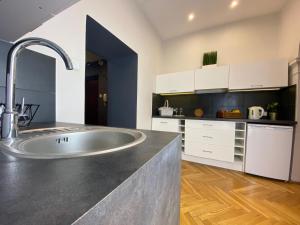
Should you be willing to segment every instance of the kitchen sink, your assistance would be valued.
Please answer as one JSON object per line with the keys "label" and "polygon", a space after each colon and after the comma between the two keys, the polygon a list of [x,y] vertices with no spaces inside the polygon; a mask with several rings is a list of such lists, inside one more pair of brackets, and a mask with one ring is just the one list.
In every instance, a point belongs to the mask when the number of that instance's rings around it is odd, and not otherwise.
{"label": "kitchen sink", "polygon": [[64,158],[69,158],[87,156],[96,155],[119,151],[132,147],[143,142],[146,138],[145,134],[136,130],[91,126],[84,126],[80,127],[69,127],[51,128],[30,130],[24,131],[19,133],[19,137],[11,140],[0,141],[0,150],[12,155],[27,158],[47,159]]}

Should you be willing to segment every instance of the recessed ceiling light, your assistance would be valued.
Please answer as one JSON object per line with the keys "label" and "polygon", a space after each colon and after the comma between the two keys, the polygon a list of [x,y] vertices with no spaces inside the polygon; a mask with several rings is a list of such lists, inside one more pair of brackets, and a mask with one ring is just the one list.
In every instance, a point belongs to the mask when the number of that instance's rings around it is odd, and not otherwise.
{"label": "recessed ceiling light", "polygon": [[236,8],[239,4],[239,1],[237,0],[233,0],[230,5],[231,10],[232,9]]}
{"label": "recessed ceiling light", "polygon": [[188,16],[188,21],[193,21],[195,17],[195,14],[194,13],[190,13]]}

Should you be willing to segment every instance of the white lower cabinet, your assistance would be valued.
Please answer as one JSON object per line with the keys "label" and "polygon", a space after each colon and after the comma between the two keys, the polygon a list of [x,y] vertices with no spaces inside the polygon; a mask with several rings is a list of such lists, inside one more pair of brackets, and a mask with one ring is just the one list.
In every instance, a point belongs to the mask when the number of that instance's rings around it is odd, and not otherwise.
{"label": "white lower cabinet", "polygon": [[245,141],[246,135],[246,123],[240,122],[204,120],[173,119],[164,118],[152,118],[152,130],[171,132],[177,132],[182,134],[182,159],[185,160],[203,164],[241,171],[244,171]]}
{"label": "white lower cabinet", "polygon": [[184,132],[184,128],[185,120],[183,119],[176,119],[158,118],[152,118],[152,130],[160,131],[171,132],[181,133],[182,143],[182,150],[184,153],[185,143]]}
{"label": "white lower cabinet", "polygon": [[247,151],[245,163],[245,171],[248,173],[266,177],[276,179],[284,180],[288,181],[290,174],[291,158],[293,142],[293,127],[289,126],[278,126],[266,125],[248,124],[247,147]]}
{"label": "white lower cabinet", "polygon": [[235,132],[235,122],[219,121],[211,121],[189,120],[185,120],[185,154],[193,156],[211,159],[229,162],[234,162]]}

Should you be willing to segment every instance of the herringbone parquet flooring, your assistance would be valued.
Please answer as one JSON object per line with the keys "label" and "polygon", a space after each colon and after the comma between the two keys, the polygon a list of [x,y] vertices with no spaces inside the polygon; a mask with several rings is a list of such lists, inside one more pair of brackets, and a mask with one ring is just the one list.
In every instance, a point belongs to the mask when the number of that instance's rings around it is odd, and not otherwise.
{"label": "herringbone parquet flooring", "polygon": [[288,225],[286,224],[300,225],[300,184],[287,183],[245,174],[238,172],[197,164],[184,161],[182,163],[181,210],[181,225],[271,225]]}

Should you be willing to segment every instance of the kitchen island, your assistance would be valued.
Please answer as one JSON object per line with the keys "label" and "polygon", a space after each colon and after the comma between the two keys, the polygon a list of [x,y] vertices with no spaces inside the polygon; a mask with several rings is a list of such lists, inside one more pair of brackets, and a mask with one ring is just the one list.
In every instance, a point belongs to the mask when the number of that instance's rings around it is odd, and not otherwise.
{"label": "kitchen island", "polygon": [[[37,159],[17,158],[0,152],[0,225],[50,225],[69,224],[126,225],[157,224],[172,225],[179,224],[180,169],[181,150],[181,139],[179,134],[151,131],[143,131],[147,137],[143,143],[123,151],[94,156],[66,159]],[[57,124],[47,125],[48,127],[72,126],[71,124]],[[37,127],[45,127],[46,125],[38,125]]]}

